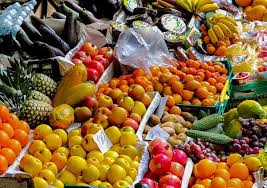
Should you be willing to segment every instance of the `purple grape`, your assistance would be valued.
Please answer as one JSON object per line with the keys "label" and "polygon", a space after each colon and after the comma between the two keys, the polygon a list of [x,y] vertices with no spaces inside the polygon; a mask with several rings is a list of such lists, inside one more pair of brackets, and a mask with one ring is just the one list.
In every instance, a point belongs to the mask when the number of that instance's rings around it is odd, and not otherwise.
{"label": "purple grape", "polygon": [[202,153],[203,155],[207,155],[208,152],[205,150],[203,150]]}
{"label": "purple grape", "polygon": [[192,149],[193,152],[197,155],[201,154],[201,147],[198,145],[194,145]]}
{"label": "purple grape", "polygon": [[211,149],[207,148],[206,150],[207,152],[211,152]]}
{"label": "purple grape", "polygon": [[257,142],[255,142],[251,144],[254,146],[257,147],[259,146],[259,143]]}
{"label": "purple grape", "polygon": [[184,149],[186,149],[184,150],[188,153],[190,153],[191,149],[190,151],[190,145],[188,144],[186,144]]}
{"label": "purple grape", "polygon": [[239,144],[240,143],[238,139],[233,139],[233,143],[235,143]]}
{"label": "purple grape", "polygon": [[260,142],[259,143],[259,147],[262,148],[264,147],[264,144]]}
{"label": "purple grape", "polygon": [[249,138],[247,137],[243,137],[243,140],[245,140],[246,144],[249,144]]}
{"label": "purple grape", "polygon": [[234,143],[232,147],[232,149],[236,152],[240,151],[241,147],[240,144]]}
{"label": "purple grape", "polygon": [[204,159],[205,157],[205,155],[204,154],[200,154],[199,157],[200,159]]}
{"label": "purple grape", "polygon": [[252,137],[251,137],[254,142],[257,141],[258,141],[258,137],[256,135],[252,135]]}
{"label": "purple grape", "polygon": [[246,152],[242,150],[241,151],[240,149],[239,154],[243,156],[244,154],[245,156]]}
{"label": "purple grape", "polygon": [[266,138],[262,138],[258,141],[264,144],[266,143]]}
{"label": "purple grape", "polygon": [[211,157],[211,153],[207,153],[206,156],[207,157]]}
{"label": "purple grape", "polygon": [[252,154],[253,150],[252,148],[248,148],[250,149],[246,150],[246,154],[248,154],[248,155]]}
{"label": "purple grape", "polygon": [[246,141],[242,139],[241,141],[240,139],[240,143],[241,145],[246,144]]}
{"label": "purple grape", "polygon": [[260,149],[259,147],[254,147],[253,150],[252,154],[253,153],[254,154],[258,154]]}

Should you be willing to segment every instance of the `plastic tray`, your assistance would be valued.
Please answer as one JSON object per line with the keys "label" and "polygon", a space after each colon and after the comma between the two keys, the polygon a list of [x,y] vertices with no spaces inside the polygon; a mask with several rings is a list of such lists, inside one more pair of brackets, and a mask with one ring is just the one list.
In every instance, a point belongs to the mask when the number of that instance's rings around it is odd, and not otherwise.
{"label": "plastic tray", "polygon": [[218,61],[221,62],[224,64],[228,71],[228,79],[226,84],[220,95],[220,99],[218,100],[214,106],[204,106],[188,105],[180,104],[176,105],[184,109],[185,108],[195,111],[199,112],[201,110],[205,111],[206,113],[210,114],[214,113],[223,114],[225,109],[228,102],[229,97],[231,94],[232,86],[231,81],[232,83],[233,70],[232,72],[231,62],[227,60],[223,61]]}

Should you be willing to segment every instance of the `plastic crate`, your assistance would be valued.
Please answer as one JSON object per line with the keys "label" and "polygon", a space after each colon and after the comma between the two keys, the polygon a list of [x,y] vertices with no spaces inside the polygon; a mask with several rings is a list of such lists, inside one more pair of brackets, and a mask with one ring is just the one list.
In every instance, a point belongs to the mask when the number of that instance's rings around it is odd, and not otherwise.
{"label": "plastic crate", "polygon": [[223,89],[219,99],[214,106],[204,106],[188,105],[180,104],[176,105],[178,106],[184,110],[187,111],[198,113],[201,111],[203,111],[208,114],[212,114],[215,113],[219,114],[223,114],[227,105],[229,98],[230,94],[231,96],[232,85],[231,85],[233,73],[231,65],[231,62],[227,60],[223,61],[218,61],[221,62],[224,64],[228,71],[228,80],[226,85],[225,83],[225,88]]}

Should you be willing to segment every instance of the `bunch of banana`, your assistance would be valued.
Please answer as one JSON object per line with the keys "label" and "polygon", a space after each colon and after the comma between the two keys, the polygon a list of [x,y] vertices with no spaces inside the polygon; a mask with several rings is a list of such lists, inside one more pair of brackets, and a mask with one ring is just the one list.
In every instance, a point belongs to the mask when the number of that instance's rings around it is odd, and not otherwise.
{"label": "bunch of banana", "polygon": [[217,10],[220,7],[215,3],[212,1],[214,0],[176,0],[176,4],[180,7],[186,10],[191,13],[204,13]]}
{"label": "bunch of banana", "polygon": [[238,34],[237,24],[235,20],[233,18],[219,14],[214,14],[213,16],[209,18],[208,22],[210,26],[210,29],[208,30],[208,34],[212,43],[214,44],[218,43],[219,40],[223,40],[225,38],[231,38]]}

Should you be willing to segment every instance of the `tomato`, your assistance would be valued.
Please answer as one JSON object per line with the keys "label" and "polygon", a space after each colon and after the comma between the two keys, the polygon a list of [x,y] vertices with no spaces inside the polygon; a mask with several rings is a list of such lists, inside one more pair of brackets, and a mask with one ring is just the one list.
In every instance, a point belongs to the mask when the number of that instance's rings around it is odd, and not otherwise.
{"label": "tomato", "polygon": [[170,145],[164,145],[166,146],[159,144],[157,145],[155,145],[152,150],[151,153],[151,155],[163,154],[167,155],[171,160],[173,155],[172,149]]}
{"label": "tomato", "polygon": [[176,188],[181,188],[181,183],[180,179],[176,176],[172,174],[168,174],[166,175],[161,177],[159,183],[161,188],[164,185],[168,185],[173,187]]}
{"label": "tomato", "polygon": [[113,60],[113,49],[110,47],[103,47],[99,49],[98,53],[99,55],[103,55],[109,62]]}
{"label": "tomato", "polygon": [[95,69],[98,73],[100,77],[102,75],[104,71],[104,67],[103,66],[100,62],[93,60],[88,64],[88,68],[91,69]]}
{"label": "tomato", "polygon": [[158,183],[155,181],[148,178],[145,178],[143,179],[139,182],[146,184],[151,188],[158,188]]}
{"label": "tomato", "polygon": [[96,56],[97,54],[98,56],[98,50],[96,45],[88,42],[85,42],[82,46],[80,50],[84,51],[89,55],[92,57]]}
{"label": "tomato", "polygon": [[87,80],[92,80],[96,82],[99,78],[99,74],[97,70],[90,68],[88,69],[87,70]]}
{"label": "tomato", "polygon": [[187,156],[185,152],[179,149],[175,149],[174,151],[173,149],[173,156],[172,160],[173,162],[177,162],[184,166],[187,162]]}
{"label": "tomato", "polygon": [[148,149],[150,153],[152,152],[153,148],[157,145],[161,145],[165,146],[170,144],[165,140],[157,139],[154,140],[149,143],[149,148]]}
{"label": "tomato", "polygon": [[162,154],[158,154],[158,155],[153,156],[151,162],[150,160],[149,167],[150,169],[153,173],[158,175],[166,173],[170,169],[171,165],[171,159],[166,155]]}
{"label": "tomato", "polygon": [[93,60],[100,62],[104,67],[105,68],[107,68],[109,64],[109,62],[107,58],[106,58],[102,55],[98,55],[94,57]]}
{"label": "tomato", "polygon": [[73,59],[79,59],[83,62],[86,58],[87,57],[86,52],[82,51],[79,51],[76,53],[75,54],[73,57]]}

